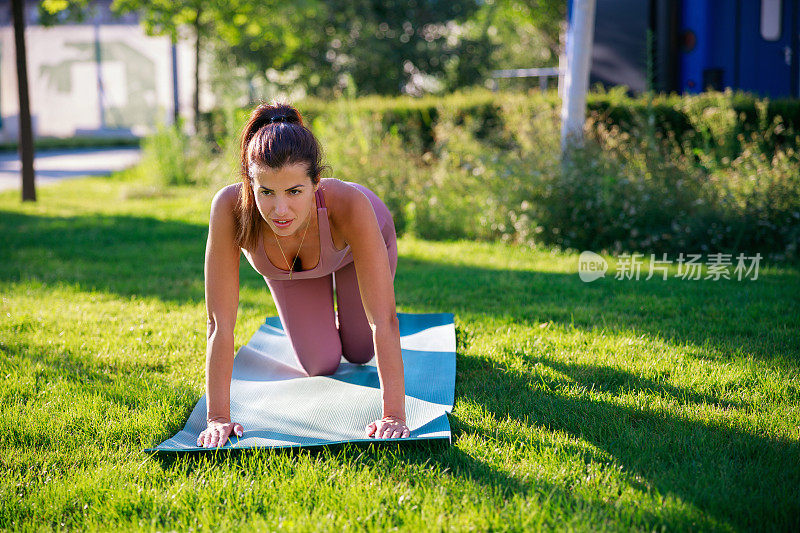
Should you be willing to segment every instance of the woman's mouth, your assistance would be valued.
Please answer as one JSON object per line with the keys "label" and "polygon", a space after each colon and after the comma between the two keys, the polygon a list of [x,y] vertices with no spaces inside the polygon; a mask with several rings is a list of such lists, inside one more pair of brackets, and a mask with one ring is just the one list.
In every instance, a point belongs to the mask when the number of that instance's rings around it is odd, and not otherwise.
{"label": "woman's mouth", "polygon": [[294,219],[272,219],[274,224],[279,228],[286,228],[290,226],[293,220]]}

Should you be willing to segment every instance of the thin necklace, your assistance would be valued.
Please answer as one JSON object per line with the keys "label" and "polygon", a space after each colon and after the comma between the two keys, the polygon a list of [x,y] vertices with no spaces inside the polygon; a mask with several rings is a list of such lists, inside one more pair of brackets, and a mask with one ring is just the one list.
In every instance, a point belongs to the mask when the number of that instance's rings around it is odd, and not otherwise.
{"label": "thin necklace", "polygon": [[[299,246],[298,251],[291,265],[290,264],[289,278],[291,281],[292,277],[294,264],[299,256],[300,251],[311,220],[311,215],[309,214],[308,220],[306,226],[303,237]],[[288,260],[286,258],[276,234],[273,232],[276,241],[283,256],[286,263],[288,264]]]}

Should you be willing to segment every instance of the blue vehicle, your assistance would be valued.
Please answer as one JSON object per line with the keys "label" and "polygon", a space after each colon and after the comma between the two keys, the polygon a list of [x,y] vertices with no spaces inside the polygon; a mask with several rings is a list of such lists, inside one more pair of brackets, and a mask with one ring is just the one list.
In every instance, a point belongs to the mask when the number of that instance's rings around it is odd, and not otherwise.
{"label": "blue vehicle", "polygon": [[[595,30],[590,85],[600,83],[605,86],[626,85],[631,93],[636,94],[651,88],[663,92],[696,93],[708,89],[721,90],[728,88],[748,91],[763,97],[800,97],[800,71],[798,53],[800,49],[800,0],[596,0]],[[573,0],[568,0],[568,17],[572,10]]]}

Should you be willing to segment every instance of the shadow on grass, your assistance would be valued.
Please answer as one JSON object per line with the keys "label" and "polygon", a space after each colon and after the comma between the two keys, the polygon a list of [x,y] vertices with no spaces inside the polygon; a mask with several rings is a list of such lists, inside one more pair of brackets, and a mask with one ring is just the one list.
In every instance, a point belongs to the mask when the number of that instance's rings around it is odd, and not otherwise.
{"label": "shadow on grass", "polygon": [[[588,330],[599,328],[630,333],[641,333],[676,344],[703,347],[708,354],[699,356],[725,359],[732,356],[752,356],[794,370],[799,370],[796,354],[800,352],[800,336],[795,335],[800,318],[800,275],[793,270],[759,275],[757,280],[692,281],[676,279],[646,281],[603,279],[590,283],[581,282],[577,275],[524,270],[508,270],[435,262],[400,256],[395,282],[397,306],[420,312],[459,312],[502,319],[532,327],[546,321]],[[0,212],[0,281],[14,282],[30,278],[49,283],[62,282],[76,284],[83,289],[158,298],[166,302],[198,304],[204,302],[204,255],[208,227],[144,217],[121,216],[47,217]],[[266,283],[241,256],[240,287],[263,292]],[[460,328],[460,342],[467,341],[464,330]]]}
{"label": "shadow on grass", "polygon": [[[700,347],[707,353],[699,354],[694,350],[692,356],[720,360],[750,356],[793,371],[799,371],[800,336],[796,334],[800,316],[800,272],[760,273],[757,280],[707,280],[693,281],[670,278],[666,280],[616,280],[611,277],[584,284],[577,275],[526,270],[508,270],[440,263],[401,256],[395,281],[398,306],[426,312],[452,312],[456,314],[457,327],[465,323],[459,312],[499,319],[509,323],[535,327],[547,322],[589,331],[602,330],[633,336],[645,335],[677,346]],[[460,347],[469,346],[471,332],[462,328],[458,330]]]}
{"label": "shadow on grass", "polygon": [[[800,442],[735,427],[735,422],[723,423],[712,420],[694,419],[647,406],[638,408],[616,404],[613,400],[601,401],[564,395],[560,391],[562,383],[532,373],[507,370],[488,357],[465,357],[459,373],[461,390],[499,420],[512,419],[529,432],[534,428],[564,432],[606,451],[627,473],[639,475],[662,496],[672,494],[722,523],[727,523],[736,528],[794,530],[800,528],[800,503],[798,488],[800,484]],[[540,362],[568,375],[576,376],[585,385],[594,384],[607,390],[603,373],[585,374],[585,367],[539,358]],[[649,392],[649,383],[616,368],[612,378],[625,380],[628,390]],[[709,399],[675,387],[669,392],[689,403],[703,403]],[[669,524],[678,530],[699,527],[693,522]],[[589,457],[585,461],[606,461]]]}
{"label": "shadow on grass", "polygon": [[[157,405],[173,422],[164,421],[164,427],[158,427],[156,435],[141,434],[137,432],[125,435],[125,440],[134,448],[139,448],[139,439],[151,439],[165,440],[182,428],[196,402],[197,392],[184,384],[177,383],[162,374],[166,365],[142,359],[133,361],[97,361],[63,350],[56,351],[53,347],[27,343],[15,337],[0,343],[1,368],[14,368],[16,373],[23,375],[28,374],[34,378],[34,386],[14,387],[13,396],[15,402],[33,407],[41,400],[40,393],[51,388],[53,384],[64,381],[79,388],[77,399],[96,396],[110,403],[135,411],[151,405]],[[21,438],[17,443],[11,438],[7,439],[6,444],[30,447],[34,445],[37,438],[46,440],[37,444],[54,446],[65,445],[62,435],[51,433],[35,437],[25,433],[25,428],[17,428]],[[70,416],[79,417],[83,415],[79,403]],[[113,430],[107,438],[112,439],[121,435]],[[122,441],[114,444],[120,446]]]}
{"label": "shadow on grass", "polygon": [[[167,302],[195,304],[204,303],[204,257],[208,227],[144,217],[95,215],[76,217],[49,217],[25,215],[0,211],[0,280],[14,282],[31,278],[46,283],[72,283],[87,291],[97,291],[128,296],[155,297]],[[240,286],[262,291],[266,286],[262,277],[253,270],[242,255]]]}
{"label": "shadow on grass", "polygon": [[[800,279],[795,271],[761,274],[757,281],[616,280],[608,278],[586,284],[575,274],[484,268],[401,257],[395,282],[398,307],[416,312],[454,312],[459,323],[459,347],[469,346],[469,314],[534,327],[545,321],[587,330],[604,329],[648,336],[678,345],[702,347],[707,357],[721,360],[752,356],[795,373],[800,344],[796,331],[800,309]],[[710,421],[693,420],[645,407],[635,409],[613,403],[559,395],[562,383],[502,368],[489,357],[460,356],[456,396],[472,398],[499,419],[510,417],[522,427],[560,430],[606,451],[629,472],[641,476],[662,495],[673,494],[718,521],[742,528],[800,529],[799,471],[800,449],[797,442],[755,433]],[[207,227],[127,216],[45,217],[0,213],[0,281],[12,282],[27,278],[78,284],[82,288],[126,295],[153,296],[168,302],[203,303],[203,259]],[[635,389],[673,398],[684,404],[710,404],[724,409],[749,407],[667,384],[666,379],[645,378],[620,370],[527,356],[530,362],[543,364],[584,384],[614,394]],[[512,494],[538,490],[579,501],[568,489],[538,482],[522,482],[453,448],[432,457],[451,472]],[[263,290],[264,282],[244,261],[241,285]],[[453,433],[474,433],[487,440],[497,437],[462,423]],[[102,383],[103,375],[88,367],[78,371]],[[54,357],[45,359],[58,373],[67,371]],[[428,460],[429,455],[403,452],[407,460]],[[679,528],[699,526],[674,516]]]}
{"label": "shadow on grass", "polygon": [[[519,494],[529,501],[534,497],[543,509],[543,522],[551,527],[559,524],[559,518],[568,521],[574,518],[570,514],[577,509],[591,509],[591,515],[616,516],[620,514],[614,502],[573,492],[569,487],[540,479],[521,479],[471,456],[460,449],[438,441],[428,441],[353,443],[297,448],[269,449],[223,449],[197,452],[163,453],[154,456],[164,470],[175,470],[187,472],[202,471],[221,462],[245,471],[262,457],[276,455],[281,456],[319,458],[338,464],[346,464],[373,469],[380,478],[396,478],[403,475],[402,470],[398,470],[397,463],[414,464],[430,473],[428,477],[415,479],[414,485],[442,486],[447,478],[459,478],[479,487],[479,491],[490,501],[496,496],[505,501]],[[467,433],[477,434],[486,440],[491,440],[494,434],[467,424],[451,415],[455,435]],[[660,524],[665,520],[648,509],[623,510],[623,514],[635,515],[638,521],[648,524]],[[461,494],[453,494],[452,498],[459,498]]]}
{"label": "shadow on grass", "polygon": [[[674,386],[664,381],[669,378],[669,374],[663,374],[657,379],[650,379],[616,368],[599,365],[591,365],[576,363],[566,363],[553,359],[525,355],[524,359],[532,366],[541,363],[567,376],[573,381],[583,384],[587,389],[614,394],[624,394],[633,391],[641,391],[668,399],[681,404],[706,404],[722,409],[740,409],[752,407],[749,402],[725,400],[716,395],[700,393],[689,389]],[[555,386],[569,385],[565,381]]]}

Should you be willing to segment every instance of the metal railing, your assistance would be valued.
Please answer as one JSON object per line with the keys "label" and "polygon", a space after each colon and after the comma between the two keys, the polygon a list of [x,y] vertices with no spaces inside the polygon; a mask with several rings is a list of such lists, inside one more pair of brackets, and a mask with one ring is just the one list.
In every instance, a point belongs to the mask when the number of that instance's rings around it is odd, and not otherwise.
{"label": "metal railing", "polygon": [[510,69],[506,70],[495,70],[491,72],[492,87],[492,91],[497,91],[498,85],[495,80],[498,78],[512,78],[529,77],[538,78],[541,91],[546,91],[549,77],[558,77],[561,71],[556,67],[546,67],[544,68]]}

